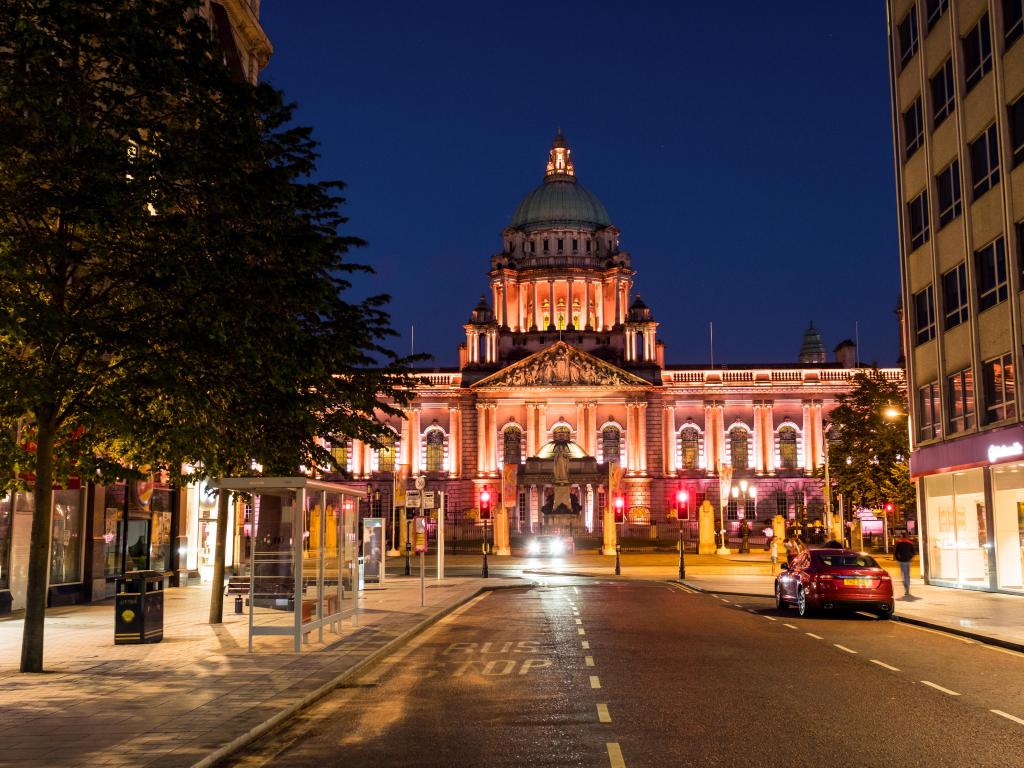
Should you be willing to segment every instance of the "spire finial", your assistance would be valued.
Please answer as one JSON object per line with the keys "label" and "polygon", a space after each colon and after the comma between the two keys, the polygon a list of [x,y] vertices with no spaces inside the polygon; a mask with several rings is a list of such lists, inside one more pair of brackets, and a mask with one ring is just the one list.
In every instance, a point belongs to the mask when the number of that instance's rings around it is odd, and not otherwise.
{"label": "spire finial", "polygon": [[575,172],[570,150],[560,128],[558,126],[549,155],[545,175],[545,180],[575,180]]}

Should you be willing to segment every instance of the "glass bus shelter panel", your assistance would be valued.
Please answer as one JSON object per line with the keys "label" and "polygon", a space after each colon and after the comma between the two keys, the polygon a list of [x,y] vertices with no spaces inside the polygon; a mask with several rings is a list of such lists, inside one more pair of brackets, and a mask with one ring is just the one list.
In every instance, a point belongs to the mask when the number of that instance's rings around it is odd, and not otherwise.
{"label": "glass bus shelter panel", "polygon": [[253,535],[251,542],[251,625],[259,627],[279,626],[285,628],[293,626],[294,620],[297,567],[294,561],[293,539],[295,494],[289,491],[263,493],[254,496]]}
{"label": "glass bus shelter panel", "polygon": [[344,589],[349,590],[353,588],[353,568],[357,568],[357,562],[359,555],[358,524],[358,506],[352,498],[345,498],[343,502],[340,531],[341,561],[340,567]]}
{"label": "glass bus shelter panel", "polygon": [[1024,463],[992,469],[993,489],[993,508],[997,583],[1000,589],[1024,592]]}
{"label": "glass bus shelter panel", "polygon": [[304,495],[303,520],[304,524],[302,558],[302,624],[307,625],[341,613],[340,571],[337,554],[339,533],[338,524],[338,494],[329,494],[323,491],[308,490]]}

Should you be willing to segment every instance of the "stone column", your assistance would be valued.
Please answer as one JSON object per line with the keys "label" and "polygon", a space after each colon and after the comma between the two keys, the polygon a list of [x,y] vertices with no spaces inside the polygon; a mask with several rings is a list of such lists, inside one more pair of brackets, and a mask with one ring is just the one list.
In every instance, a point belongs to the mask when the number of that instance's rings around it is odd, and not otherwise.
{"label": "stone column", "polygon": [[804,458],[804,469],[809,472],[815,468],[815,446],[813,432],[813,427],[811,409],[811,401],[805,399],[802,404],[802,423]]}
{"label": "stone column", "polygon": [[492,303],[493,313],[498,322],[501,323],[500,313],[501,309],[499,295],[499,283],[496,281],[491,284],[492,290]]}
{"label": "stone column", "polygon": [[455,478],[461,474],[462,442],[461,408],[457,405],[449,405],[449,433],[450,437],[449,456],[449,476]]}
{"label": "stone column", "polygon": [[615,292],[615,325],[621,325],[621,315],[620,310],[621,298],[620,281],[616,278],[613,283]]}
{"label": "stone column", "polygon": [[604,281],[596,281],[595,288],[596,297],[595,301],[598,327],[598,330],[602,331],[606,330],[605,322],[604,301]]}
{"label": "stone column", "polygon": [[555,282],[553,278],[548,280],[549,286],[549,323],[547,329],[550,330],[556,327],[555,295],[554,286]]}
{"label": "stone column", "polygon": [[497,436],[496,417],[497,403],[490,403],[488,409],[489,413],[488,420],[488,439],[489,443],[488,450],[488,470],[493,473],[497,472]]}
{"label": "stone column", "polygon": [[815,400],[812,404],[812,426],[814,433],[814,467],[822,466],[824,460],[823,453],[824,448],[823,439],[822,404],[820,400]]}
{"label": "stone column", "polygon": [[542,317],[542,313],[539,300],[539,281],[536,280],[532,281],[533,295],[533,328],[543,330],[541,326]]}
{"label": "stone column", "polygon": [[588,276],[584,282],[584,300],[583,304],[584,324],[584,330],[592,330],[593,326],[591,319],[590,309],[591,301],[591,282]]}
{"label": "stone column", "polygon": [[507,279],[503,274],[502,281],[500,288],[501,292],[502,308],[501,312],[502,316],[501,322],[501,326],[507,328],[511,326],[508,316],[508,312]]}
{"label": "stone column", "polygon": [[584,402],[576,401],[576,428],[577,432],[576,441],[585,451],[588,443],[587,421],[586,414],[587,405]]}
{"label": "stone column", "polygon": [[637,407],[638,437],[638,466],[637,468],[640,473],[646,474],[647,470],[646,417],[647,402],[640,402]]}
{"label": "stone column", "polygon": [[763,436],[762,407],[760,401],[754,401],[753,406],[754,469],[756,473],[761,474],[764,470],[764,455]]}
{"label": "stone column", "polygon": [[614,505],[613,495],[610,488],[606,494],[606,507],[603,511],[604,516],[603,529],[603,547],[602,554],[608,556],[615,556],[616,552],[617,538],[617,528],[614,518],[613,503]]}
{"label": "stone column", "polygon": [[487,404],[479,401],[476,405],[477,415],[477,476],[483,476],[486,472],[486,440]]}
{"label": "stone column", "polygon": [[774,424],[773,413],[773,401],[762,401],[761,408],[762,427],[764,438],[763,442],[764,450],[764,472],[769,473],[774,472],[775,464]]}
{"label": "stone column", "polygon": [[546,403],[536,403],[537,425],[537,435],[535,441],[535,446],[538,451],[547,442],[546,415]]}
{"label": "stone column", "polygon": [[571,276],[567,281],[567,320],[566,327],[578,330],[575,325],[573,315],[573,279]]}
{"label": "stone column", "polygon": [[666,403],[663,409],[663,464],[665,475],[674,475],[676,472],[676,458],[675,443],[676,439],[674,403]]}
{"label": "stone column", "polygon": [[533,422],[534,414],[534,405],[531,403],[526,403],[526,415],[524,423],[525,448],[527,458],[535,455],[534,442],[535,431]]}
{"label": "stone column", "polygon": [[419,406],[414,406],[412,410],[411,439],[410,470],[411,476],[414,476],[420,472],[421,467],[420,454],[421,424],[420,422],[421,414]]}
{"label": "stone column", "polygon": [[586,449],[589,455],[593,456],[597,456],[597,420],[596,403],[591,402],[588,407],[588,418],[590,442]]}

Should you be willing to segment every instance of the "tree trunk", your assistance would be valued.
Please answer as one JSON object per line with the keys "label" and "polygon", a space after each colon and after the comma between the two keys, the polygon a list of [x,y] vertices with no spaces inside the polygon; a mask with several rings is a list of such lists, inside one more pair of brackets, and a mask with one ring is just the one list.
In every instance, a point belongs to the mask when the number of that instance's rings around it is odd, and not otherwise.
{"label": "tree trunk", "polygon": [[230,492],[221,488],[218,497],[218,511],[214,561],[209,619],[209,623],[214,624],[223,623],[223,611],[225,559]]}
{"label": "tree trunk", "polygon": [[34,509],[31,532],[25,616],[20,672],[43,672],[44,626],[47,597],[51,538],[55,431],[52,426],[41,421],[37,425],[37,448],[34,493]]}

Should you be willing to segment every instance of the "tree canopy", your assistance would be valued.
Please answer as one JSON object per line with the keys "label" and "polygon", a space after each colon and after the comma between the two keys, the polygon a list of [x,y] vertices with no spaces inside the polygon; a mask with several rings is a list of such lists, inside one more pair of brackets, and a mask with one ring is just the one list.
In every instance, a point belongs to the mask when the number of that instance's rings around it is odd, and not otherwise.
{"label": "tree canopy", "polygon": [[273,88],[236,81],[195,0],[82,0],[0,0],[0,262],[0,482],[5,487],[34,482],[35,498],[22,670],[42,669],[42,631],[52,483],[74,476],[109,482],[147,468],[181,482],[181,466],[203,475],[243,473],[256,461],[270,472],[292,472],[332,461],[320,442],[342,434],[375,443],[382,429],[378,418],[405,402],[404,363],[384,346],[391,332],[383,296],[349,300],[351,274],[368,269],[348,260],[348,251],[362,242],[343,232],[341,182],[316,180],[317,148],[310,129],[291,125],[293,108]]}

